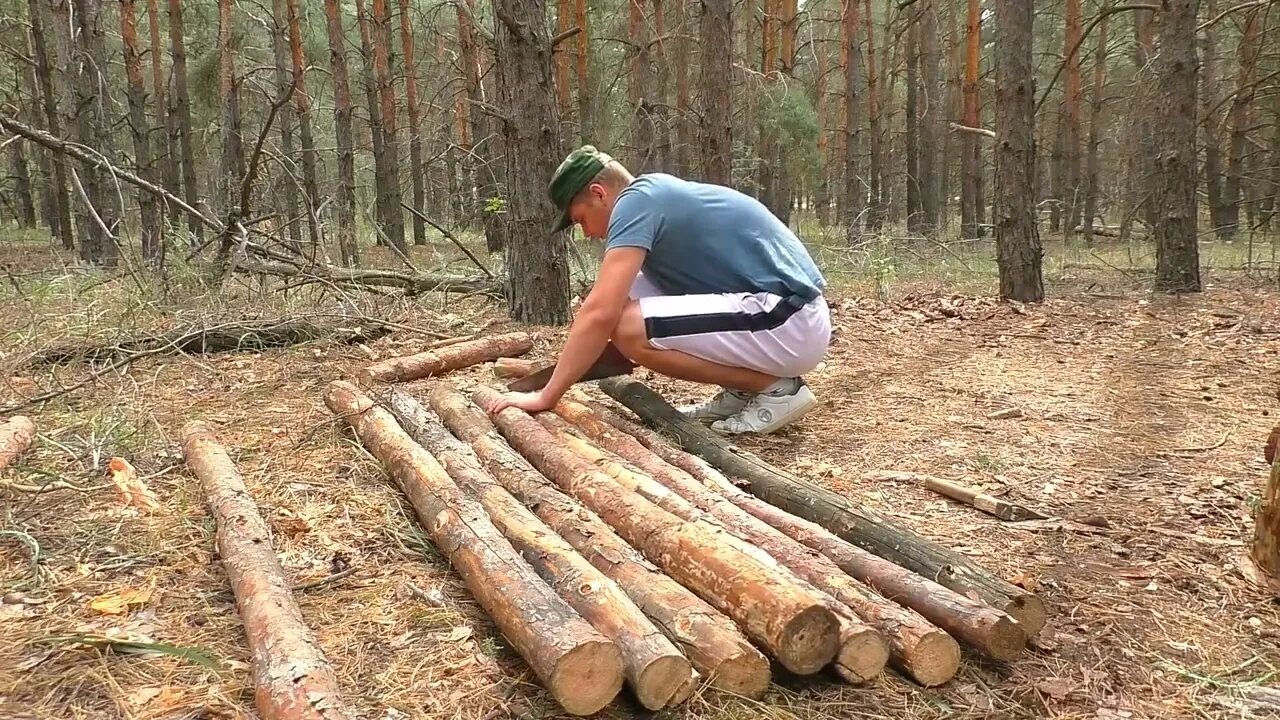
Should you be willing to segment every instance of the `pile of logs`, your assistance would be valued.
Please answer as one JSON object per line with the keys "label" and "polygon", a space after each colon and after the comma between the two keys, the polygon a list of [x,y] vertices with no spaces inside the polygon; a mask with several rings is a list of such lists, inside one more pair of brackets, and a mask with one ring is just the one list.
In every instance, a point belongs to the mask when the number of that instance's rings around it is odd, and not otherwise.
{"label": "pile of logs", "polygon": [[[829,672],[846,683],[867,683],[889,666],[914,683],[933,687],[950,681],[960,666],[961,645],[997,661],[1015,659],[1044,623],[1044,605],[1033,595],[997,579],[974,563],[836,495],[740,452],[681,417],[654,393],[632,379],[601,381],[600,386],[665,435],[653,431],[582,395],[573,393],[551,411],[532,415],[511,407],[491,417],[483,411],[499,390],[479,385],[467,396],[447,382],[436,382],[421,400],[401,388],[371,387],[376,383],[432,374],[456,362],[436,356],[413,368],[370,368],[360,387],[342,380],[331,383],[323,400],[382,464],[411,503],[423,527],[491,619],[560,705],[570,714],[592,714],[609,705],[624,687],[648,711],[679,705],[701,684],[751,698],[761,697],[771,678],[770,659],[795,676]],[[514,377],[536,364],[503,362],[497,371]],[[526,347],[518,342],[498,355],[519,354]]]}

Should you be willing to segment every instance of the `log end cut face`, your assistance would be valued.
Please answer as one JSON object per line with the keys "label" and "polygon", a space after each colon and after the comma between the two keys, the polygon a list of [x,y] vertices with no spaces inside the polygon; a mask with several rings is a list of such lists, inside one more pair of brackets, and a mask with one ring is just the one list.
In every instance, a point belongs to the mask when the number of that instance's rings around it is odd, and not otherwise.
{"label": "log end cut face", "polygon": [[822,604],[816,604],[791,616],[779,634],[777,659],[787,670],[798,675],[814,674],[834,659],[839,649],[839,620]]}
{"label": "log end cut face", "polygon": [[719,690],[746,698],[757,699],[762,698],[769,685],[771,677],[771,669],[768,659],[762,654],[749,647],[744,652],[724,660],[717,665],[708,679],[710,685]]}
{"label": "log end cut face", "polygon": [[591,715],[605,708],[621,690],[623,674],[621,653],[612,641],[584,642],[570,651],[559,660],[548,684],[548,688],[567,712],[576,715]]}
{"label": "log end cut face", "polygon": [[1028,641],[1028,634],[1025,630],[1025,626],[1013,618],[1005,616],[998,619],[987,634],[986,645],[983,649],[991,658],[1001,662],[1013,660],[1024,650]]}
{"label": "log end cut face", "polygon": [[834,662],[837,673],[841,678],[849,682],[860,683],[866,682],[880,675],[889,659],[889,649],[882,636],[870,627],[863,627],[853,630],[844,632]]}
{"label": "log end cut face", "polygon": [[647,665],[639,674],[635,682],[634,692],[639,702],[648,710],[657,711],[683,702],[691,694],[694,672],[689,662],[683,655],[675,654],[660,657]]}
{"label": "log end cut face", "polygon": [[961,652],[958,643],[948,633],[938,630],[928,633],[919,639],[913,648],[908,660],[902,662],[903,668],[910,677],[923,686],[928,687],[940,686],[953,678],[960,666]]}
{"label": "log end cut face", "polygon": [[1028,593],[1014,597],[1003,610],[1018,622],[1024,635],[1023,642],[1030,638],[1035,637],[1045,625],[1047,620],[1047,609],[1042,599],[1036,595]]}

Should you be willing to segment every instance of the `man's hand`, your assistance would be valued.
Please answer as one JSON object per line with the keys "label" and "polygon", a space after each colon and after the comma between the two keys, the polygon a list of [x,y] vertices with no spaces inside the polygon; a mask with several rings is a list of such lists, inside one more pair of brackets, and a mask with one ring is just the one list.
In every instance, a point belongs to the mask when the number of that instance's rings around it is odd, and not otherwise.
{"label": "man's hand", "polygon": [[526,393],[512,392],[504,394],[489,404],[485,409],[491,415],[510,407],[515,407],[530,413],[536,413],[549,410],[556,405],[557,400],[543,391]]}

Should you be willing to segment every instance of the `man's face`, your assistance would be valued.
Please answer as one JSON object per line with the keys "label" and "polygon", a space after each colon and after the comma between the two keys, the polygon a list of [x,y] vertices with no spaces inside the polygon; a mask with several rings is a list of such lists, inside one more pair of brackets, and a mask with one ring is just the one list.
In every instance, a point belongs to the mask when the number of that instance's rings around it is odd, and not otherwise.
{"label": "man's face", "polygon": [[571,204],[569,210],[570,219],[581,227],[587,237],[601,241],[606,238],[613,200],[605,186],[598,183],[591,183]]}

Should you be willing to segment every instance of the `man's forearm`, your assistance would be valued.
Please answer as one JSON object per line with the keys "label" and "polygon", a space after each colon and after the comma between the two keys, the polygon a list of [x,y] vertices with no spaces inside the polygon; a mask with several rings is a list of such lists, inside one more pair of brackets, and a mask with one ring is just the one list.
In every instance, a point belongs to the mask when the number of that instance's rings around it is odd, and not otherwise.
{"label": "man's forearm", "polygon": [[607,317],[599,313],[584,313],[575,321],[570,330],[569,335],[558,359],[554,373],[542,392],[557,400],[587,371],[604,350],[613,328]]}

